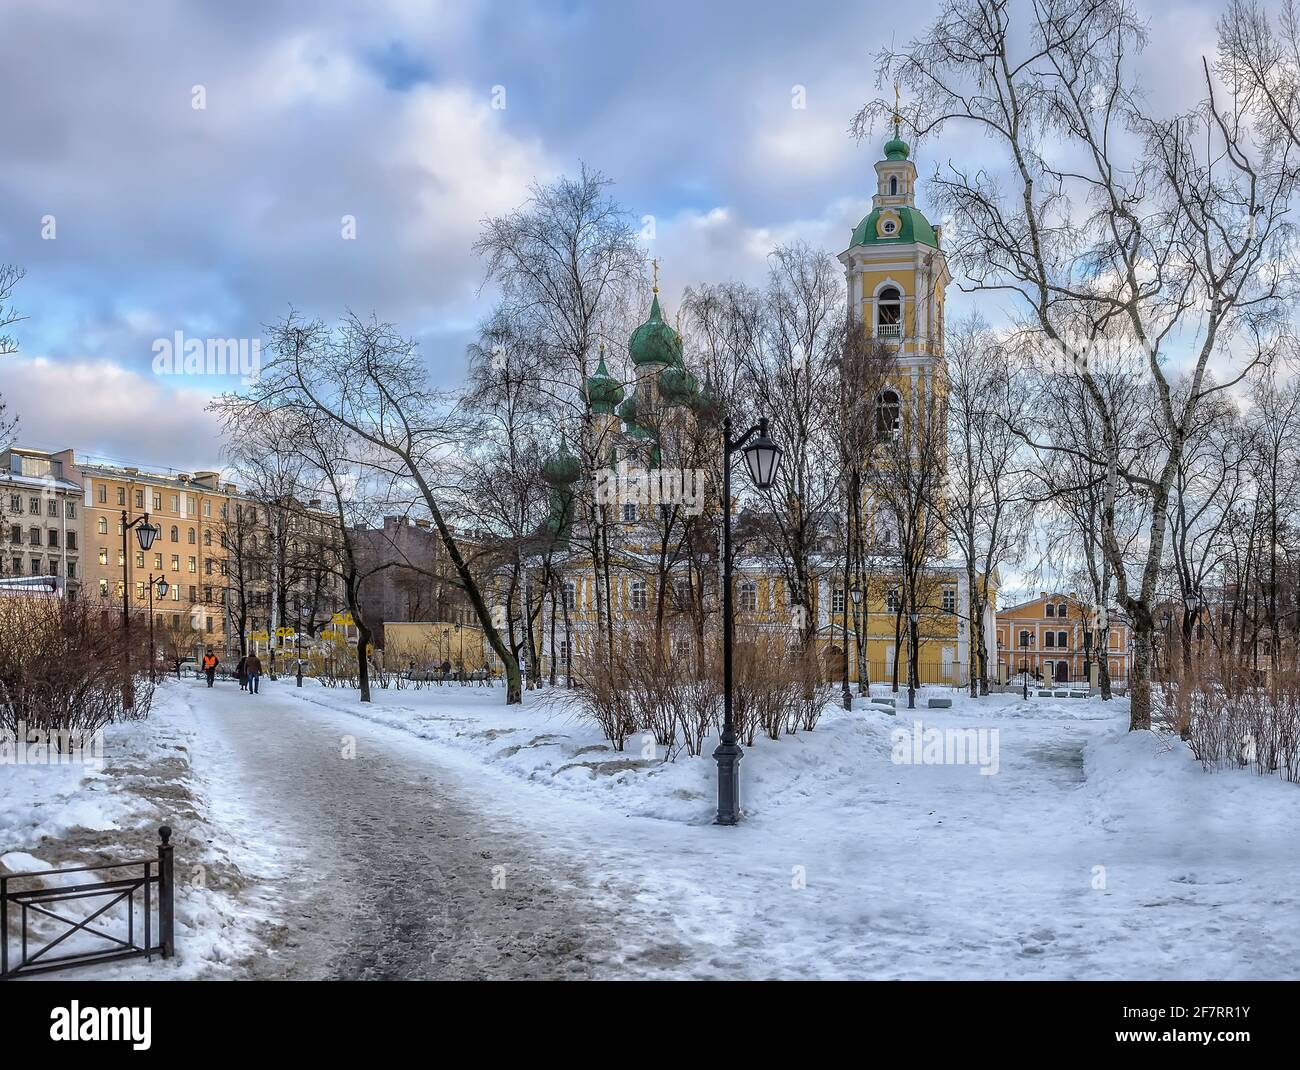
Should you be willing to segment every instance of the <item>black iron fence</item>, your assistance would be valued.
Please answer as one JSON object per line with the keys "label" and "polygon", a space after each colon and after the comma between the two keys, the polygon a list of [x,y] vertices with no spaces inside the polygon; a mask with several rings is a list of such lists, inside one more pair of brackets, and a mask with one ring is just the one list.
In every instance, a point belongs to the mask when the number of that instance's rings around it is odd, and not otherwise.
{"label": "black iron fence", "polygon": [[[171,828],[161,827],[157,857],[73,868],[0,875],[0,980],[142,956],[150,961],[155,954],[168,959],[174,950],[174,879]],[[124,872],[128,875],[48,887],[40,886],[46,878],[66,879],[69,875]],[[32,929],[35,921],[52,921],[66,930],[49,938]],[[96,907],[90,914],[79,917],[58,912],[71,909],[73,903]],[[83,935],[75,950],[69,941],[77,934]]]}

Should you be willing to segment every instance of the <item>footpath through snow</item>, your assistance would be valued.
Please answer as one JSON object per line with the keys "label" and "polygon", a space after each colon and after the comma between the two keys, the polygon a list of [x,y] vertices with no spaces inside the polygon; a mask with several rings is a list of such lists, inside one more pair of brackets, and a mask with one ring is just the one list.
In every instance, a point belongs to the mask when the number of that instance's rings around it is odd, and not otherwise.
{"label": "footpath through snow", "polygon": [[[452,687],[375,692],[375,703],[361,707],[354,693],[281,680],[256,697],[186,681],[165,685],[149,729],[127,726],[123,754],[146,732],[191,738],[194,818],[238,875],[220,893],[244,910],[239,939],[258,941],[266,951],[224,966],[238,940],[190,934],[198,955],[181,969],[251,976],[540,976],[980,978],[1269,978],[1300,977],[1300,790],[1248,771],[1205,774],[1179,741],[1126,730],[1127,704],[995,696],[978,701],[956,694],[949,710],[830,710],[814,732],[754,743],[741,765],[745,823],[729,830],[713,826],[714,763],[682,755],[672,762],[634,738],[618,753],[577,719],[559,691],[527,695],[524,707],[505,707],[500,689]],[[79,835],[97,823],[148,825],[167,809],[115,812],[122,774],[76,784],[0,776],[0,852],[40,854],[38,832]],[[909,738],[926,729],[985,729],[997,765],[898,763],[897,729]],[[42,816],[9,821],[12,799],[38,795]]]}

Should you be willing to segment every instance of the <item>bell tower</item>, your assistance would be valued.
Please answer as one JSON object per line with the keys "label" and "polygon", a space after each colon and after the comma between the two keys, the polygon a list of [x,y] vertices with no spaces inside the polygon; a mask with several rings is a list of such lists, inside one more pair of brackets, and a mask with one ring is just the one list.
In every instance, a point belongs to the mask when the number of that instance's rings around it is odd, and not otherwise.
{"label": "bell tower", "polygon": [[883,145],[884,157],[875,164],[877,186],[870,213],[853,230],[848,247],[838,258],[844,264],[850,314],[882,343],[896,347],[900,371],[919,386],[943,357],[944,294],[951,279],[941,241],[941,228],[932,226],[916,205],[916,168],[907,143],[901,138],[897,91],[892,138]]}

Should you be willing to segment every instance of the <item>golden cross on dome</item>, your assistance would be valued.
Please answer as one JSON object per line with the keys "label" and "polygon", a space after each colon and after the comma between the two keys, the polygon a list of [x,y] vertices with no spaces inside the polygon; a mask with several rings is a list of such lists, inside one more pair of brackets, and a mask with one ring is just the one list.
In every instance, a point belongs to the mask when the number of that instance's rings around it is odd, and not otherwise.
{"label": "golden cross on dome", "polygon": [[652,258],[653,276],[653,283],[652,292],[656,294],[659,292],[658,287],[658,281],[659,263],[657,258]]}
{"label": "golden cross on dome", "polygon": [[894,82],[895,98],[895,105],[893,117],[893,121],[895,128],[895,136],[898,136],[901,121],[900,106],[900,87],[898,82]]}

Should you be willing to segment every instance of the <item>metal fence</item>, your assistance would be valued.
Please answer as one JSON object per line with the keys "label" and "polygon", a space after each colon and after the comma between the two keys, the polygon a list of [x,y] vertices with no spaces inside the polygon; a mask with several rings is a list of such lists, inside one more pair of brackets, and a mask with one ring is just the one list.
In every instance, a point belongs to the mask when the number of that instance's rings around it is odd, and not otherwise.
{"label": "metal fence", "polygon": [[[149,960],[156,954],[168,959],[174,951],[174,882],[171,828],[162,827],[156,857],[82,867],[0,875],[0,980],[142,956]],[[75,874],[107,873],[127,870],[128,876],[65,885],[26,887],[22,885]],[[53,920],[67,930],[44,943],[32,927],[35,920]],[[58,912],[83,902],[97,907],[83,918]],[[71,951],[66,943],[78,932],[90,937],[90,946]],[[113,909],[125,904],[124,917]],[[63,945],[63,953],[51,954]]]}

